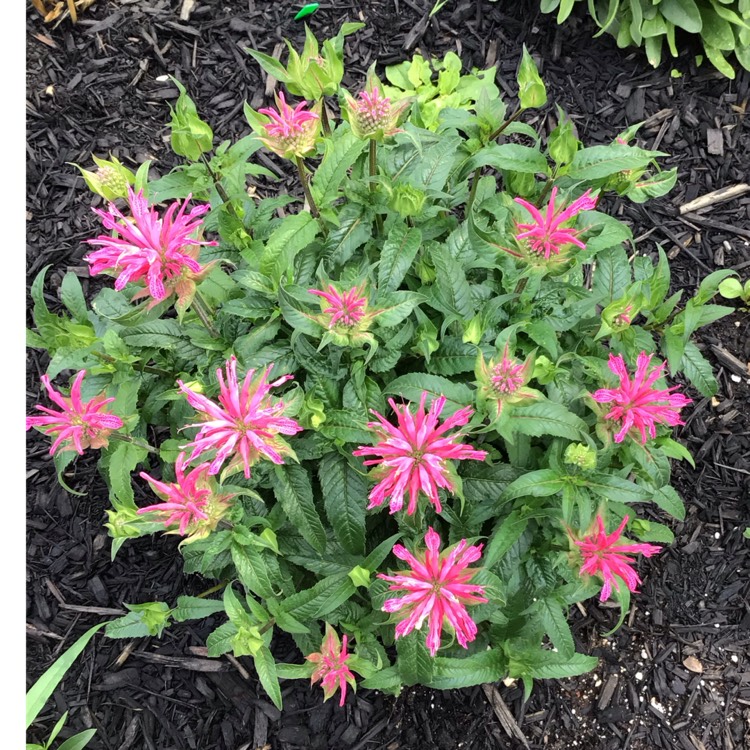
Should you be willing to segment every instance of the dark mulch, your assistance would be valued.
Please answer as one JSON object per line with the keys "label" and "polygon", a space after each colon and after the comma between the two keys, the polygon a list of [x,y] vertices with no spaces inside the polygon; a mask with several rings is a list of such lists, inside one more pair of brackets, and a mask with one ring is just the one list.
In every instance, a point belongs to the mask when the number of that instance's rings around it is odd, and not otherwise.
{"label": "dark mulch", "polygon": [[[419,688],[407,689],[398,700],[362,690],[341,709],[301,682],[287,683],[282,716],[262,694],[249,665],[202,661],[200,649],[214,622],[175,626],[160,640],[114,641],[98,636],[57,691],[35,733],[43,738],[62,711],[70,710],[70,731],[98,726],[93,750],[211,750],[319,748],[370,750],[488,748],[725,750],[750,746],[750,556],[741,531],[750,524],[750,379],[738,364],[750,361],[750,317],[740,311],[703,331],[698,342],[719,372],[720,393],[709,401],[692,392],[697,403],[680,435],[698,457],[697,470],[676,466],[676,483],[688,503],[687,519],[674,525],[675,547],[642,564],[645,583],[625,626],[610,639],[600,636],[615,623],[615,611],[591,601],[572,613],[579,649],[602,657],[596,672],[577,679],[539,683],[527,705],[518,686],[497,686],[508,712],[495,714],[482,687],[443,693]],[[335,32],[340,21],[363,19],[368,27],[347,42],[349,83],[354,89],[372,60],[395,63],[415,49],[437,54],[456,49],[467,65],[499,64],[499,83],[510,97],[522,42],[541,59],[551,98],[570,112],[585,143],[607,143],[629,123],[649,119],[639,136],[643,145],[668,151],[681,172],[678,185],[669,197],[641,206],[614,199],[608,206],[632,224],[640,252],[651,253],[661,243],[674,261],[673,286],[690,291],[707,271],[728,266],[750,274],[750,195],[710,207],[700,216],[679,217],[679,205],[711,190],[748,180],[750,173],[750,76],[744,72],[732,83],[681,58],[675,64],[683,76],[672,78],[668,64],[652,71],[640,52],[618,50],[609,36],[593,40],[590,22],[574,20],[561,30],[531,2],[452,2],[430,21],[428,0],[354,0],[323,6],[309,21],[319,37]],[[284,35],[299,42],[303,31],[288,3],[254,1],[199,2],[188,21],[179,20],[180,0],[99,0],[75,28],[66,22],[53,31],[28,10],[27,268],[29,283],[42,266],[53,264],[47,289],[51,306],[66,268],[82,266],[83,241],[97,231],[82,181],[66,162],[89,163],[89,153],[112,153],[131,166],[153,158],[155,172],[166,173],[175,162],[167,147],[168,104],[178,93],[164,76],[169,72],[184,82],[221,139],[247,134],[241,104],[264,102],[265,79],[242,47],[251,46],[272,53]],[[112,564],[103,526],[107,492],[90,456],[79,461],[66,479],[87,496],[74,498],[56,486],[47,442],[32,431],[28,440],[27,620],[29,685],[87,627],[122,609],[122,602],[173,601],[181,593],[196,593],[212,584],[183,574],[174,539],[154,538],[127,543]],[[44,359],[32,350],[28,358],[28,403],[37,402]],[[554,109],[538,115],[534,124],[551,128]],[[277,656],[292,648],[280,642]]]}

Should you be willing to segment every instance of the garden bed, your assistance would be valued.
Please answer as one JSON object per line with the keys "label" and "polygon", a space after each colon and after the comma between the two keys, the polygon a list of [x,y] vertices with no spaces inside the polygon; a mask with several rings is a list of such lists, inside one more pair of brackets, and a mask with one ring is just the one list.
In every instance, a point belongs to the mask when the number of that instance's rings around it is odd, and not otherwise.
{"label": "garden bed", "polygon": [[[539,682],[527,704],[518,685],[444,692],[408,687],[398,699],[361,689],[342,709],[303,682],[286,682],[281,716],[259,687],[250,661],[205,660],[201,651],[212,623],[175,625],[160,640],[114,641],[98,636],[63,681],[38,728],[41,738],[63,711],[70,709],[69,729],[99,728],[92,749],[275,748],[554,748],[724,750],[750,744],[750,548],[741,533],[750,523],[750,376],[736,364],[750,361],[750,316],[740,310],[699,333],[698,344],[717,371],[721,391],[712,401],[691,390],[695,403],[678,435],[696,456],[696,469],[675,465],[675,483],[689,507],[686,521],[672,524],[677,541],[664,553],[640,564],[644,585],[623,628],[607,640],[600,635],[615,624],[617,611],[590,600],[572,615],[578,651],[602,657],[596,672],[571,680]],[[708,271],[730,267],[750,276],[750,194],[681,217],[678,207],[712,190],[748,181],[750,174],[750,75],[742,70],[734,82],[677,60],[682,77],[672,77],[669,65],[653,71],[641,53],[619,50],[608,36],[593,40],[589,22],[557,28],[552,17],[539,14],[535,3],[450,3],[430,21],[431,2],[354,2],[319,11],[308,20],[320,37],[333,34],[344,20],[365,20],[366,28],[347,40],[348,74],[360,77],[373,61],[396,63],[419,49],[426,55],[457,51],[467,65],[499,65],[498,83],[510,99],[522,43],[537,57],[551,98],[569,113],[586,144],[608,143],[629,124],[648,119],[638,136],[644,146],[670,153],[665,165],[679,167],[678,184],[669,195],[641,206],[624,199],[608,200],[608,211],[630,222],[641,253],[654,254],[659,242],[672,258],[673,286],[691,291]],[[304,31],[285,5],[261,2],[199,3],[188,20],[179,20],[180,2],[99,0],[74,28],[66,21],[53,31],[31,10],[28,17],[28,280],[51,262],[48,291],[54,291],[68,268],[81,269],[88,247],[80,243],[99,231],[81,177],[66,161],[89,165],[89,153],[113,154],[131,166],[153,158],[155,171],[164,175],[174,164],[164,123],[178,92],[164,76],[171,73],[184,83],[219,140],[248,134],[241,106],[246,99],[255,109],[268,103],[259,66],[242,51],[248,45],[271,54],[284,36],[299,43]],[[167,536],[128,541],[112,563],[104,524],[108,493],[90,455],[78,460],[66,480],[86,496],[73,497],[56,485],[47,440],[31,431],[28,444],[28,680],[33,681],[85,628],[121,612],[123,602],[174,601],[182,593],[196,594],[211,585],[195,576],[183,576],[176,540]],[[39,402],[40,377],[47,364],[36,350],[28,350],[28,403]],[[295,646],[281,637],[274,648],[281,661]],[[94,295],[102,283],[81,278],[87,295]],[[257,189],[264,194],[279,188],[264,181]]]}

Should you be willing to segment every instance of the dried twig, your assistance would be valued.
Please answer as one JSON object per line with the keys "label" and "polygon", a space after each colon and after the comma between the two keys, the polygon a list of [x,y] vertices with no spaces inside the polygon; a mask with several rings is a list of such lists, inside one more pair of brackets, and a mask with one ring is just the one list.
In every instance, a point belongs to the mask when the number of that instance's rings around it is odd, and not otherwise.
{"label": "dried twig", "polygon": [[699,197],[679,207],[679,213],[682,215],[699,210],[720,202],[726,201],[742,195],[750,191],[750,184],[744,183],[740,183],[710,192]]}
{"label": "dried twig", "polygon": [[530,748],[529,744],[506,704],[503,700],[498,690],[492,684],[484,683],[482,688],[500,723],[508,736],[512,738],[514,737],[522,743],[525,748]]}

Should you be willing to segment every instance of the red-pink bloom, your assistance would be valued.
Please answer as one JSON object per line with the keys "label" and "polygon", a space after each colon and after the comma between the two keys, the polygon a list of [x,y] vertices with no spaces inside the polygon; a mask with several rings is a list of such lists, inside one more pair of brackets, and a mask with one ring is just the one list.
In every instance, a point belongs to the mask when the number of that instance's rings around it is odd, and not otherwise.
{"label": "red-pink bloom", "polygon": [[397,425],[393,425],[377,412],[372,410],[378,421],[367,424],[375,432],[380,441],[374,446],[361,446],[354,452],[355,456],[375,455],[379,458],[364,461],[364,465],[380,465],[375,474],[380,481],[370,493],[368,509],[381,505],[390,496],[390,514],[402,510],[405,492],[409,492],[408,515],[415,514],[420,490],[425,494],[438,512],[442,510],[437,488],[454,491],[455,485],[449,460],[485,460],[487,451],[476,450],[471,446],[458,442],[463,433],[459,431],[449,436],[444,435],[447,431],[467,424],[474,411],[468,406],[457,411],[438,426],[438,419],[447,401],[443,395],[433,400],[426,415],[424,410],[427,394],[423,391],[416,415],[412,415],[407,404],[399,408],[392,398],[388,401],[397,417]]}
{"label": "red-pink bloom", "polygon": [[421,629],[423,622],[428,618],[428,632],[426,643],[431,655],[435,655],[440,646],[444,620],[455,632],[457,641],[464,648],[477,637],[477,627],[466,611],[466,605],[488,602],[483,586],[469,583],[477,570],[466,567],[481,557],[482,545],[468,546],[467,540],[462,540],[450,550],[439,554],[440,536],[430,527],[425,537],[427,549],[416,557],[400,544],[394,545],[393,552],[396,557],[407,562],[412,570],[400,572],[393,576],[378,574],[379,578],[392,582],[390,590],[408,592],[406,596],[385,600],[383,610],[390,613],[403,611],[404,617],[395,627],[395,638],[405,636],[416,629]]}
{"label": "red-pink bloom", "polygon": [[328,700],[339,688],[341,692],[339,705],[344,706],[348,682],[356,691],[356,680],[346,663],[350,657],[347,653],[347,645],[348,637],[343,635],[341,642],[333,628],[326,622],[326,634],[322,643],[320,652],[309,654],[306,659],[316,665],[311,677],[311,686],[322,679],[321,686],[324,692],[324,700]]}
{"label": "red-pink bloom", "polygon": [[175,202],[170,205],[162,218],[155,208],[150,208],[141,190],[136,194],[128,185],[128,201],[132,217],[127,217],[111,202],[107,211],[94,209],[106,229],[114,232],[115,236],[101,235],[86,243],[103,248],[86,255],[92,276],[106,271],[116,274],[115,289],[121,291],[127,283],[144,279],[149,293],[156,302],[165,299],[174,291],[174,287],[182,278],[199,276],[207,270],[196,261],[198,245],[215,246],[217,242],[195,239],[203,224],[200,217],[211,208],[208,204],[197,205],[187,214],[186,210],[190,195],[182,204]]}
{"label": "red-pink bloom", "polygon": [[626,515],[619,527],[609,537],[605,532],[603,517],[599,514],[596,519],[597,530],[575,543],[580,549],[584,562],[580,570],[580,574],[597,575],[603,579],[603,586],[600,596],[600,601],[606,601],[611,595],[613,586],[619,592],[618,577],[623,580],[631,592],[636,592],[641,580],[631,566],[636,562],[628,556],[640,553],[648,558],[662,550],[660,546],[645,543],[629,544],[616,544],[629,519]]}
{"label": "red-pink bloom", "polygon": [[309,293],[324,298],[330,305],[322,310],[324,315],[329,315],[328,328],[332,330],[337,324],[349,327],[357,325],[364,317],[368,302],[367,296],[363,296],[363,288],[355,287],[343,293],[336,289],[333,285],[329,284],[328,291],[309,289]]}
{"label": "red-pink bloom", "polygon": [[508,394],[513,393],[523,386],[528,378],[526,362],[519,362],[508,355],[509,347],[506,345],[501,361],[493,366],[491,370],[490,380],[493,388],[497,393]]}
{"label": "red-pink bloom", "polygon": [[154,511],[165,516],[163,522],[167,527],[179,522],[179,534],[185,536],[190,526],[201,520],[207,520],[208,516],[205,510],[212,493],[207,476],[209,463],[202,463],[185,475],[186,455],[183,451],[179,455],[175,464],[176,483],[166,483],[155,479],[141,471],[140,476],[149,482],[154,491],[164,502],[139,509],[137,513],[142,514]]}
{"label": "red-pink bloom", "polygon": [[101,394],[84,403],[81,398],[81,384],[87,370],[80,370],[75,377],[68,398],[53,389],[48,375],[42,375],[41,381],[45,387],[51,400],[60,407],[62,411],[56,411],[40,405],[35,406],[38,410],[43,412],[48,416],[30,416],[26,418],[26,431],[33,427],[40,427],[45,434],[57,436],[48,453],[53,454],[57,451],[75,450],[81,456],[87,447],[102,448],[108,446],[108,437],[112,431],[123,427],[123,422],[121,418],[104,410],[105,405],[114,402],[115,398],[106,398]]}
{"label": "red-pink bloom", "polygon": [[605,415],[605,419],[621,420],[621,428],[614,438],[615,442],[622,442],[631,429],[639,429],[642,444],[647,443],[648,435],[652,438],[656,438],[656,424],[660,423],[672,426],[685,424],[680,418],[679,410],[693,401],[679,393],[672,393],[678,386],[662,389],[657,389],[650,387],[661,377],[665,366],[664,362],[648,372],[652,356],[642,352],[638,356],[635,377],[631,380],[622,356],[609,354],[609,369],[620,378],[620,387],[613,389],[601,389],[592,394],[593,399],[601,403],[615,402],[613,408]]}
{"label": "red-pink bloom", "polygon": [[545,216],[534,205],[523,199],[516,197],[515,201],[526,209],[533,217],[534,223],[526,224],[518,223],[517,228],[521,231],[515,236],[518,241],[528,241],[531,250],[548,260],[552,254],[558,255],[564,246],[572,244],[583,249],[586,245],[577,238],[578,231],[574,229],[561,227],[565,222],[573,218],[581,211],[594,209],[598,199],[590,197],[590,190],[586,191],[582,196],[575,200],[566,208],[556,212],[554,206],[558,188],[553,186]]}
{"label": "red-pink bloom", "polygon": [[263,108],[257,112],[270,118],[271,122],[262,125],[267,136],[259,138],[268,148],[284,158],[302,157],[313,148],[317,137],[319,125],[319,114],[306,109],[307,101],[303,100],[294,109],[286,103],[283,91],[276,96],[278,111],[271,107]]}
{"label": "red-pink bloom", "polygon": [[216,455],[210,463],[208,473],[213,476],[218,473],[223,463],[230,455],[235,454],[224,472],[228,475],[244,466],[244,477],[250,478],[250,467],[262,457],[266,457],[274,463],[283,464],[283,456],[294,453],[280,435],[293,435],[304,429],[294,420],[283,416],[285,405],[283,401],[271,399],[270,390],[292,379],[292,375],[284,375],[269,384],[268,377],[273,367],[272,363],[259,377],[255,377],[255,368],[248,371],[241,386],[237,380],[237,359],[232,355],[226,364],[226,383],[221,369],[217,369],[216,374],[220,387],[219,404],[192,390],[181,381],[177,383],[192,407],[203,414],[204,422],[187,426],[201,428],[195,439],[184,448],[194,448],[188,460],[192,461],[205,452],[216,450]]}

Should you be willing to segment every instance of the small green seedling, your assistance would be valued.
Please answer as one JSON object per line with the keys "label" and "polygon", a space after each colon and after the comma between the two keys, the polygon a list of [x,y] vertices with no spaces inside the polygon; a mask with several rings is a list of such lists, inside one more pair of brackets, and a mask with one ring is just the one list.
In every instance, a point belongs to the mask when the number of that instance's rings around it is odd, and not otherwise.
{"label": "small green seedling", "polygon": [[733,278],[727,278],[720,283],[718,288],[721,295],[726,299],[734,299],[739,298],[746,304],[750,305],[750,278],[743,284],[739,279]]}

